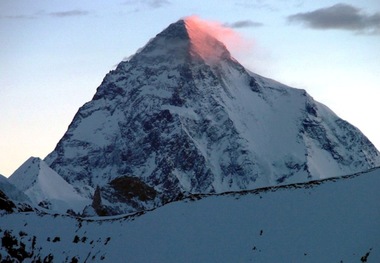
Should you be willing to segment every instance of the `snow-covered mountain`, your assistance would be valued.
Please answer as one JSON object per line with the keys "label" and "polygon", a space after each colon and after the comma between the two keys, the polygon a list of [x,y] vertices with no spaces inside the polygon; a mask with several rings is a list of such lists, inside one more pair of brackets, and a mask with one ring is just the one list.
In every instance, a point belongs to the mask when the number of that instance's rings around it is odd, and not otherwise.
{"label": "snow-covered mountain", "polygon": [[107,74],[92,100],[79,109],[68,129],[53,151],[45,158],[45,162],[68,182],[85,198],[92,198],[96,194],[106,210],[111,213],[124,213],[152,208],[190,193],[219,193],[227,191],[251,189],[266,186],[302,182],[358,172],[380,165],[380,154],[369,140],[356,128],[338,117],[327,107],[317,102],[303,90],[291,88],[248,71],[232,57],[224,45],[197,24],[185,19],[172,24],[158,35],[127,61],[121,62],[116,69]]}
{"label": "snow-covered mountain", "polygon": [[[14,172],[8,180],[12,184],[15,186],[25,194],[26,194],[30,201],[34,206],[47,209],[49,211],[62,213],[66,213],[68,209],[78,213],[82,212],[85,206],[91,204],[91,200],[83,197],[77,193],[73,186],[68,183],[59,175],[47,165],[41,158],[31,157]],[[12,195],[8,196],[13,200]]]}
{"label": "snow-covered mountain", "polygon": [[313,182],[216,195],[195,195],[180,201],[171,203],[151,211],[128,216],[120,216],[104,218],[76,218],[68,216],[31,213],[15,213],[0,216],[0,237],[2,241],[0,252],[0,261],[14,262],[18,259],[23,262],[52,262],[319,262],[380,262],[380,205],[379,201],[380,169],[365,173]]}

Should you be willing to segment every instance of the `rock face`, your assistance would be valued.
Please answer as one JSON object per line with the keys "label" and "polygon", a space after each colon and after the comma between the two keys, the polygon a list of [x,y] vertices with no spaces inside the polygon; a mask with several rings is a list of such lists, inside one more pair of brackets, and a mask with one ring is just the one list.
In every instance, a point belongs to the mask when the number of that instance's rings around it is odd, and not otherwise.
{"label": "rock face", "polygon": [[79,109],[68,129],[53,151],[45,158],[45,162],[75,188],[83,197],[92,198],[97,187],[101,193],[102,205],[107,206],[117,214],[150,208],[189,193],[217,193],[233,190],[253,189],[259,187],[312,180],[362,171],[380,164],[379,152],[359,130],[337,116],[325,106],[317,102],[303,90],[291,88],[248,71],[234,59],[224,45],[201,28],[185,20],[180,20],[166,28],[130,59],[119,64],[116,69],[107,74],[92,100]]}

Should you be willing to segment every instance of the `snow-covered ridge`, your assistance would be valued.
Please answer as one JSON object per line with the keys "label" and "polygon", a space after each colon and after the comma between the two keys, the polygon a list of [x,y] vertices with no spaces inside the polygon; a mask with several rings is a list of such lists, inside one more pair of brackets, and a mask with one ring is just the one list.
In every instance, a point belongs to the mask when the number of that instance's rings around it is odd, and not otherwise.
{"label": "snow-covered ridge", "polygon": [[[318,180],[314,180],[306,182],[295,183],[275,186],[271,186],[248,190],[231,191],[220,193],[205,193],[191,194],[182,197],[176,200],[173,200],[164,205],[172,203],[179,202],[184,202],[195,201],[200,200],[206,198],[222,196],[236,197],[246,195],[259,195],[268,193],[272,192],[293,190],[298,189],[312,189],[320,186],[320,185],[338,182],[342,180],[347,180],[354,179],[357,177],[375,172],[376,174],[380,174],[380,167],[375,167],[366,171],[342,176],[332,177],[327,178]],[[81,217],[81,220],[90,222],[99,221],[110,221],[110,222],[119,220],[132,221],[139,217],[144,215],[159,208],[154,208],[142,211],[129,214],[125,215],[107,216],[103,216],[101,217],[97,216]]]}

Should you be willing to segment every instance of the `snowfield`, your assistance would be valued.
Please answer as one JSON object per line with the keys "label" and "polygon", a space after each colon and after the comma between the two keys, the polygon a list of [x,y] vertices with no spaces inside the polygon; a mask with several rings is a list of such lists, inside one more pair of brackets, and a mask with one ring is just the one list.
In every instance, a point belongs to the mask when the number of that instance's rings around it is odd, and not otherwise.
{"label": "snowfield", "polygon": [[40,259],[51,260],[55,262],[98,262],[346,262],[380,262],[380,205],[379,201],[380,169],[375,169],[371,171],[340,178],[333,178],[307,183],[265,188],[256,190],[228,193],[220,195],[198,195],[143,213],[115,217],[83,219],[59,215],[28,213],[3,214],[0,218],[0,233],[3,243],[0,255],[3,261],[18,249],[28,256],[23,262],[30,262]]}

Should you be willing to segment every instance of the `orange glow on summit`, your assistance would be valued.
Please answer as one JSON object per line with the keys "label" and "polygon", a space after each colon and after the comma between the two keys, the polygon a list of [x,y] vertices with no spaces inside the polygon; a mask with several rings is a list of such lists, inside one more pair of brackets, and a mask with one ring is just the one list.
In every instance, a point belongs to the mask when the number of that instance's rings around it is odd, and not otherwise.
{"label": "orange glow on summit", "polygon": [[239,33],[228,27],[223,26],[221,23],[214,21],[209,21],[202,19],[197,16],[189,16],[184,19],[187,31],[191,40],[194,50],[205,59],[209,59],[213,58],[220,57],[222,50],[218,50],[218,46],[216,42],[211,38],[214,38],[226,45],[229,50],[233,53],[238,52],[246,52],[250,50],[252,45],[249,41],[245,40]]}

